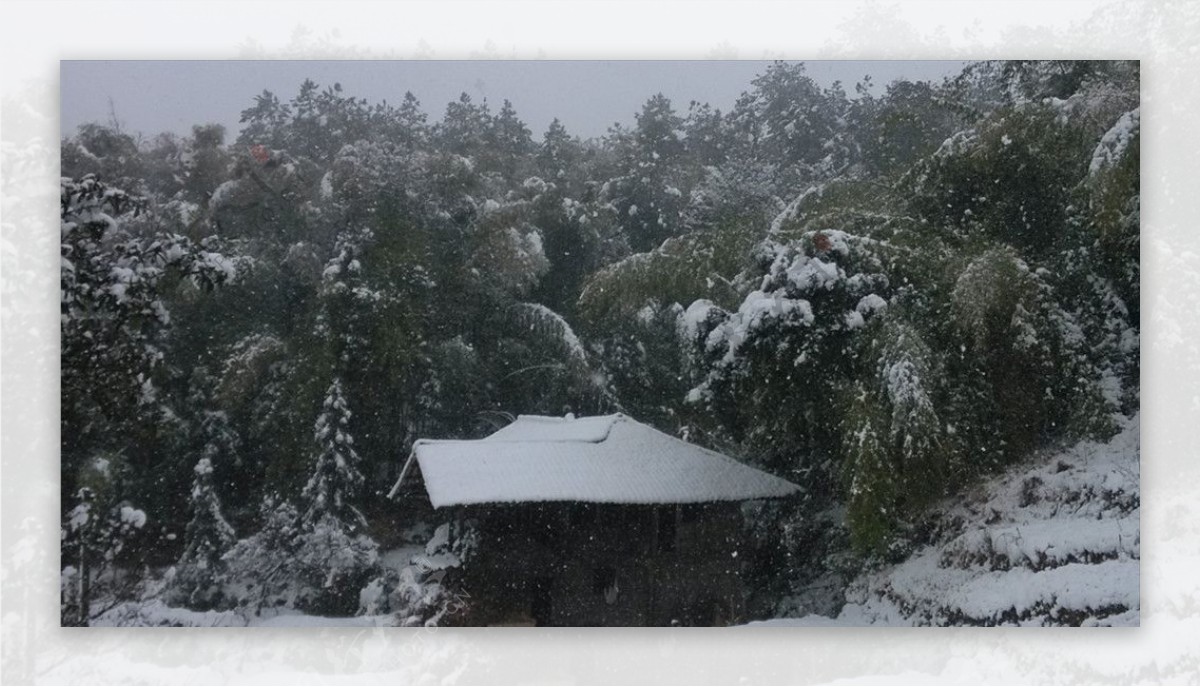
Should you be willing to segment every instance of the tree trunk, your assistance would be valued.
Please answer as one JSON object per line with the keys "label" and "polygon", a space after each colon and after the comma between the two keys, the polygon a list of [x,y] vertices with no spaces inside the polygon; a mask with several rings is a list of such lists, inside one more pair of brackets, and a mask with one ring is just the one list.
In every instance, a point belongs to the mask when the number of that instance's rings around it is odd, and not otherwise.
{"label": "tree trunk", "polygon": [[86,537],[82,537],[79,546],[79,611],[78,626],[85,627],[89,626],[90,614],[90,571],[88,567]]}

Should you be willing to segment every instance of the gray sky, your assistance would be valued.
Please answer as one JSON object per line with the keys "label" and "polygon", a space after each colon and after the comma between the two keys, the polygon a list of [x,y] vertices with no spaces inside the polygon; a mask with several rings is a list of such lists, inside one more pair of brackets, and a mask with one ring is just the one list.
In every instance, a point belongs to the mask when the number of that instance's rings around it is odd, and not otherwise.
{"label": "gray sky", "polygon": [[[602,135],[614,122],[632,124],[634,114],[648,97],[661,91],[671,99],[682,114],[691,100],[706,102],[725,111],[770,62],[754,61],[411,61],[62,61],[61,66],[61,133],[69,137],[81,123],[110,120],[110,97],[118,120],[129,131],[152,135],[162,132],[189,133],[193,124],[224,123],[232,139],[239,129],[239,112],[253,105],[253,97],[267,89],[286,101],[293,97],[306,77],[325,87],[339,81],[347,95],[398,104],[406,91],[413,91],[433,120],[440,119],[446,104],[465,91],[478,101],[485,96],[495,111],[506,97],[539,140],[552,118],[559,117],[570,133],[586,137]],[[957,61],[806,61],[807,72],[822,86],[839,79],[853,96],[853,85],[869,73],[878,89],[895,79],[936,80],[957,72],[965,63]]]}

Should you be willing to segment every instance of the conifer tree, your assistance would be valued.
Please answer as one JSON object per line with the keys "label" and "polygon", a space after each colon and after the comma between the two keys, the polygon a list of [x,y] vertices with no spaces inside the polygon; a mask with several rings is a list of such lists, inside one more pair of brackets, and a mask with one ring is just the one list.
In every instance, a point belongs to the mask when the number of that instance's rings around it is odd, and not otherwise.
{"label": "conifer tree", "polygon": [[217,450],[210,444],[205,451],[205,455],[197,463],[194,469],[195,477],[191,494],[192,520],[187,524],[186,535],[187,544],[181,562],[193,564],[202,570],[214,567],[221,555],[231,547],[236,540],[235,532],[223,515],[221,502],[213,483],[213,463],[211,457]]}
{"label": "conifer tree", "polygon": [[429,134],[426,114],[421,108],[420,102],[413,93],[410,91],[405,93],[404,99],[397,113],[396,118],[400,131],[398,141],[410,152],[423,148],[428,142]]}
{"label": "conifer tree", "polygon": [[176,601],[192,608],[207,609],[219,605],[222,599],[221,586],[224,581],[225,564],[221,557],[234,546],[237,540],[234,530],[223,515],[221,501],[215,490],[213,475],[213,459],[220,450],[210,442],[205,448],[204,454],[194,467],[194,478],[190,501],[192,517],[186,528],[186,548],[176,568],[172,594]]}
{"label": "conifer tree", "polygon": [[637,116],[637,126],[632,135],[623,163],[623,175],[610,184],[612,197],[633,249],[639,253],[651,250],[680,230],[684,199],[681,163],[684,152],[682,120],[675,112],[669,99],[660,93],[650,98]]}
{"label": "conifer tree", "polygon": [[307,506],[302,516],[303,523],[310,525],[331,519],[352,530],[366,526],[365,518],[352,502],[356,500],[365,480],[359,470],[360,458],[353,447],[354,440],[349,430],[351,412],[342,391],[341,380],[335,378],[327,392],[322,411],[314,426],[314,438],[319,447],[312,475],[301,494]]}

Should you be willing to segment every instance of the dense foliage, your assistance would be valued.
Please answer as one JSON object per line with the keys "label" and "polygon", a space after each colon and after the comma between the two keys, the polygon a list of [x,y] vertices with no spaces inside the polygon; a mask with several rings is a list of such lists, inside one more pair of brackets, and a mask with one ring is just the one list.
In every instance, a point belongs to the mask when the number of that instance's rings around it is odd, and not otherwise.
{"label": "dense foliage", "polygon": [[[803,485],[803,499],[756,510],[761,588],[783,594],[844,563],[846,552],[881,554],[919,528],[931,503],[1047,443],[1114,432],[1113,416],[1138,407],[1139,238],[1138,65],[1125,62],[977,62],[941,84],[896,82],[882,90],[821,88],[797,64],[775,63],[755,80],[727,114],[695,102],[683,113],[661,93],[604,138],[581,141],[556,121],[537,141],[507,101],[497,110],[464,94],[431,123],[411,93],[399,105],[375,104],[306,81],[289,101],[265,91],[242,114],[243,129],[233,142],[219,126],[196,126],[191,136],[138,139],[114,126],[88,125],[62,144],[62,494],[69,507],[103,460],[108,509],[126,499],[144,509],[158,564],[182,558],[183,597],[198,606],[217,604],[211,577],[257,576],[257,588],[227,603],[289,603],[330,613],[357,603],[351,589],[378,573],[371,515],[398,508],[382,500],[415,438],[483,436],[508,414],[622,412],[736,456]],[[310,592],[283,589],[261,561],[285,549]],[[347,560],[317,560],[335,549]]]}

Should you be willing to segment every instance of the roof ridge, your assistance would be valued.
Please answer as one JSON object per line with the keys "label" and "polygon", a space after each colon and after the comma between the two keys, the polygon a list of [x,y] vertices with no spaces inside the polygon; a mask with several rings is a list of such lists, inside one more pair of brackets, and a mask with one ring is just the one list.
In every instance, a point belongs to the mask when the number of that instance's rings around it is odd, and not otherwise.
{"label": "roof ridge", "polygon": [[588,415],[567,417],[563,416],[531,414],[518,414],[515,420],[528,420],[546,422],[570,422],[583,420],[610,419],[614,420],[626,418],[624,414],[618,412],[605,415]]}

